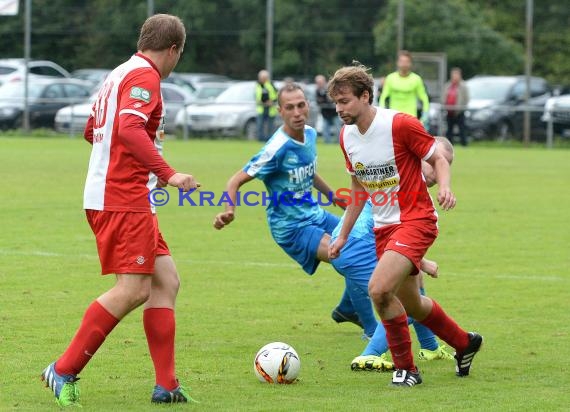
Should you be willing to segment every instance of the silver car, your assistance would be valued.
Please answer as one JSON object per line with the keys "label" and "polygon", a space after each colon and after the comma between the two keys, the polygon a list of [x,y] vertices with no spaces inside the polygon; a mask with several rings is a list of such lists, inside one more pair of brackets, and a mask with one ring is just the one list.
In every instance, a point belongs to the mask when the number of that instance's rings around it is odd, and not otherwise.
{"label": "silver car", "polygon": [[[244,81],[235,83],[217,97],[214,102],[202,104],[193,104],[178,112],[175,121],[176,127],[181,130],[185,128],[191,135],[231,136],[244,136],[249,140],[255,140],[257,136],[256,122],[257,112],[255,100],[255,81]],[[318,108],[312,105],[308,124],[314,127],[318,117]],[[275,129],[282,124],[281,118],[277,116],[274,125]],[[275,88],[280,88],[284,83],[278,81],[274,82]],[[306,94],[309,100],[311,96],[307,90]]]}
{"label": "silver car", "polygon": [[[69,78],[70,74],[64,69],[54,62],[42,60],[30,60],[28,63],[28,72],[30,75],[30,79],[39,77],[64,78]],[[23,81],[25,76],[25,60],[20,58],[12,58],[10,59],[0,59],[0,86],[4,83],[15,81]]]}
{"label": "silver car", "polygon": [[[63,108],[58,111],[55,117],[55,129],[60,132],[69,133],[82,133],[84,129],[92,108],[97,96],[96,92],[85,103],[68,106]],[[177,112],[191,102],[193,97],[187,90],[173,84],[163,82],[161,85],[161,91],[166,112],[165,117],[165,129],[166,133],[174,133],[175,129],[173,120]]]}

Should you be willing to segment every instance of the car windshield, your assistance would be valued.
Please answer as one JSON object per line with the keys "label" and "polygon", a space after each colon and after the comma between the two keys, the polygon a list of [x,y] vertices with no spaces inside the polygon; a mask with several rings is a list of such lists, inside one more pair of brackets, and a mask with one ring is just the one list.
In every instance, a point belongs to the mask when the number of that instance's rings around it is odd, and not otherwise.
{"label": "car windshield", "polygon": [[471,79],[466,82],[469,92],[470,99],[500,101],[505,100],[509,91],[516,82],[516,79],[508,78],[493,78],[485,77],[483,78],[475,78]]}
{"label": "car windshield", "polygon": [[[12,82],[4,84],[0,89],[0,95],[2,99],[15,99],[24,97],[24,82]],[[29,83],[28,92],[28,97],[36,98],[40,96],[43,90],[43,86],[38,84],[33,83]]]}
{"label": "car windshield", "polygon": [[201,99],[212,99],[220,95],[223,91],[227,89],[227,87],[225,86],[207,86],[199,88],[196,94],[196,98]]}
{"label": "car windshield", "polygon": [[13,67],[1,66],[0,67],[0,75],[6,75],[15,72],[17,69]]}
{"label": "car windshield", "polygon": [[237,84],[230,87],[219,95],[216,99],[216,103],[247,103],[255,101],[255,96],[254,83],[248,82],[247,83]]}

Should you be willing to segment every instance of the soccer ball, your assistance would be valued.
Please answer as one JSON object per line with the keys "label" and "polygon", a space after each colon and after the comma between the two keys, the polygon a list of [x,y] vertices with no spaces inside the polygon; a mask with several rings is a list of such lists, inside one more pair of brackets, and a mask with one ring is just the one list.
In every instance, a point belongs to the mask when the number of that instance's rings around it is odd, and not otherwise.
{"label": "soccer ball", "polygon": [[294,382],[297,378],[300,371],[300,359],[293,347],[285,343],[279,342],[273,342],[262,347],[257,353],[254,360],[254,371],[256,375],[261,382],[284,384],[289,384]]}

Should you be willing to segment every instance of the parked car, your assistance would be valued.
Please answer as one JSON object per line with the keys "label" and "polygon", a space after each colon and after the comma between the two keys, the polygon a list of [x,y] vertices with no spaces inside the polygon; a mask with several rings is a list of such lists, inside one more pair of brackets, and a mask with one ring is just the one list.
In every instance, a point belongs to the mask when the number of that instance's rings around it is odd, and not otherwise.
{"label": "parked car", "polygon": [[[55,115],[55,129],[60,132],[82,133],[89,117],[94,103],[97,97],[98,91],[81,104],[75,104],[61,108]],[[173,120],[176,116],[177,112],[191,102],[192,96],[187,90],[173,84],[165,83],[161,83],[161,91],[166,112],[165,115],[165,132],[174,134],[175,128]]]}
{"label": "parked car", "polygon": [[233,81],[228,76],[210,73],[176,73],[181,77],[188,82],[192,84],[193,87],[198,88],[200,83],[211,82],[224,82]]}
{"label": "parked car", "polygon": [[[523,111],[515,109],[522,108],[525,104],[526,81],[524,76],[477,76],[465,82],[469,90],[470,98],[466,113],[466,125],[468,132],[474,139],[497,138],[503,140],[522,136],[523,122]],[[542,111],[547,99],[553,94],[546,80],[532,76],[530,84],[530,93],[529,106],[534,109],[531,113],[531,125],[533,137],[544,136],[544,126],[541,120]]]}
{"label": "parked car", "polygon": [[554,132],[566,136],[570,136],[570,94],[553,97],[548,99],[545,105],[544,116],[543,114],[542,121],[547,122],[552,121]]}
{"label": "parked car", "polygon": [[[69,78],[70,74],[65,69],[53,62],[42,60],[30,60],[28,63],[28,73],[30,74],[29,78],[34,78],[38,76],[46,77]],[[24,80],[25,74],[25,59],[14,58],[12,59],[0,59],[0,85],[8,82]]]}
{"label": "parked car", "polygon": [[[30,116],[30,123],[32,127],[53,127],[55,114],[59,109],[72,103],[85,100],[89,96],[90,85],[82,81],[73,79],[46,79],[35,78],[29,82],[28,91],[28,104]],[[24,82],[10,82],[0,86],[0,128],[6,129],[11,128],[18,128],[22,126],[24,107]]]}
{"label": "parked car", "polygon": [[194,94],[197,90],[197,88],[193,83],[189,81],[178,73],[172,72],[169,77],[161,81],[162,84],[167,83],[176,85],[185,89],[190,93]]}
{"label": "parked car", "polygon": [[[241,81],[233,84],[218,96],[214,102],[202,104],[192,104],[177,113],[175,123],[176,127],[181,130],[186,126],[189,133],[195,135],[230,136],[244,136],[248,139],[253,140],[257,138],[256,120],[257,114],[255,99],[255,81]],[[310,117],[307,123],[315,128],[319,114],[315,104],[311,105]],[[274,123],[274,129],[282,124],[281,116],[277,116]],[[311,85],[304,86],[309,101],[312,95],[310,89]],[[274,86],[279,89],[283,82],[275,81]]]}
{"label": "parked car", "polygon": [[99,68],[91,69],[87,68],[85,69],[80,69],[76,70],[71,73],[71,77],[74,78],[90,82],[94,88],[101,84],[107,76],[111,71],[110,69],[97,69]]}
{"label": "parked car", "polygon": [[205,82],[203,83],[198,83],[196,92],[193,96],[192,104],[198,104],[211,102],[215,100],[220,94],[233,84],[232,82]]}

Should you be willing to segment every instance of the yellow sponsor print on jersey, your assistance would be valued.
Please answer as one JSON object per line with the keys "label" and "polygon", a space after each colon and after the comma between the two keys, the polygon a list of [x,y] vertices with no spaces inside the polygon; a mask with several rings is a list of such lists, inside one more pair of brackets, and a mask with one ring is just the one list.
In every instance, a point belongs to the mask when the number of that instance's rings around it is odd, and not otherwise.
{"label": "yellow sponsor print on jersey", "polygon": [[365,188],[370,189],[378,190],[381,189],[385,189],[391,187],[397,186],[399,182],[399,178],[392,178],[387,180],[379,182],[375,181],[369,182],[363,181],[361,180],[360,182]]}
{"label": "yellow sponsor print on jersey", "polygon": [[364,170],[365,168],[364,164],[360,162],[356,162],[354,166],[354,169],[357,170]]}

